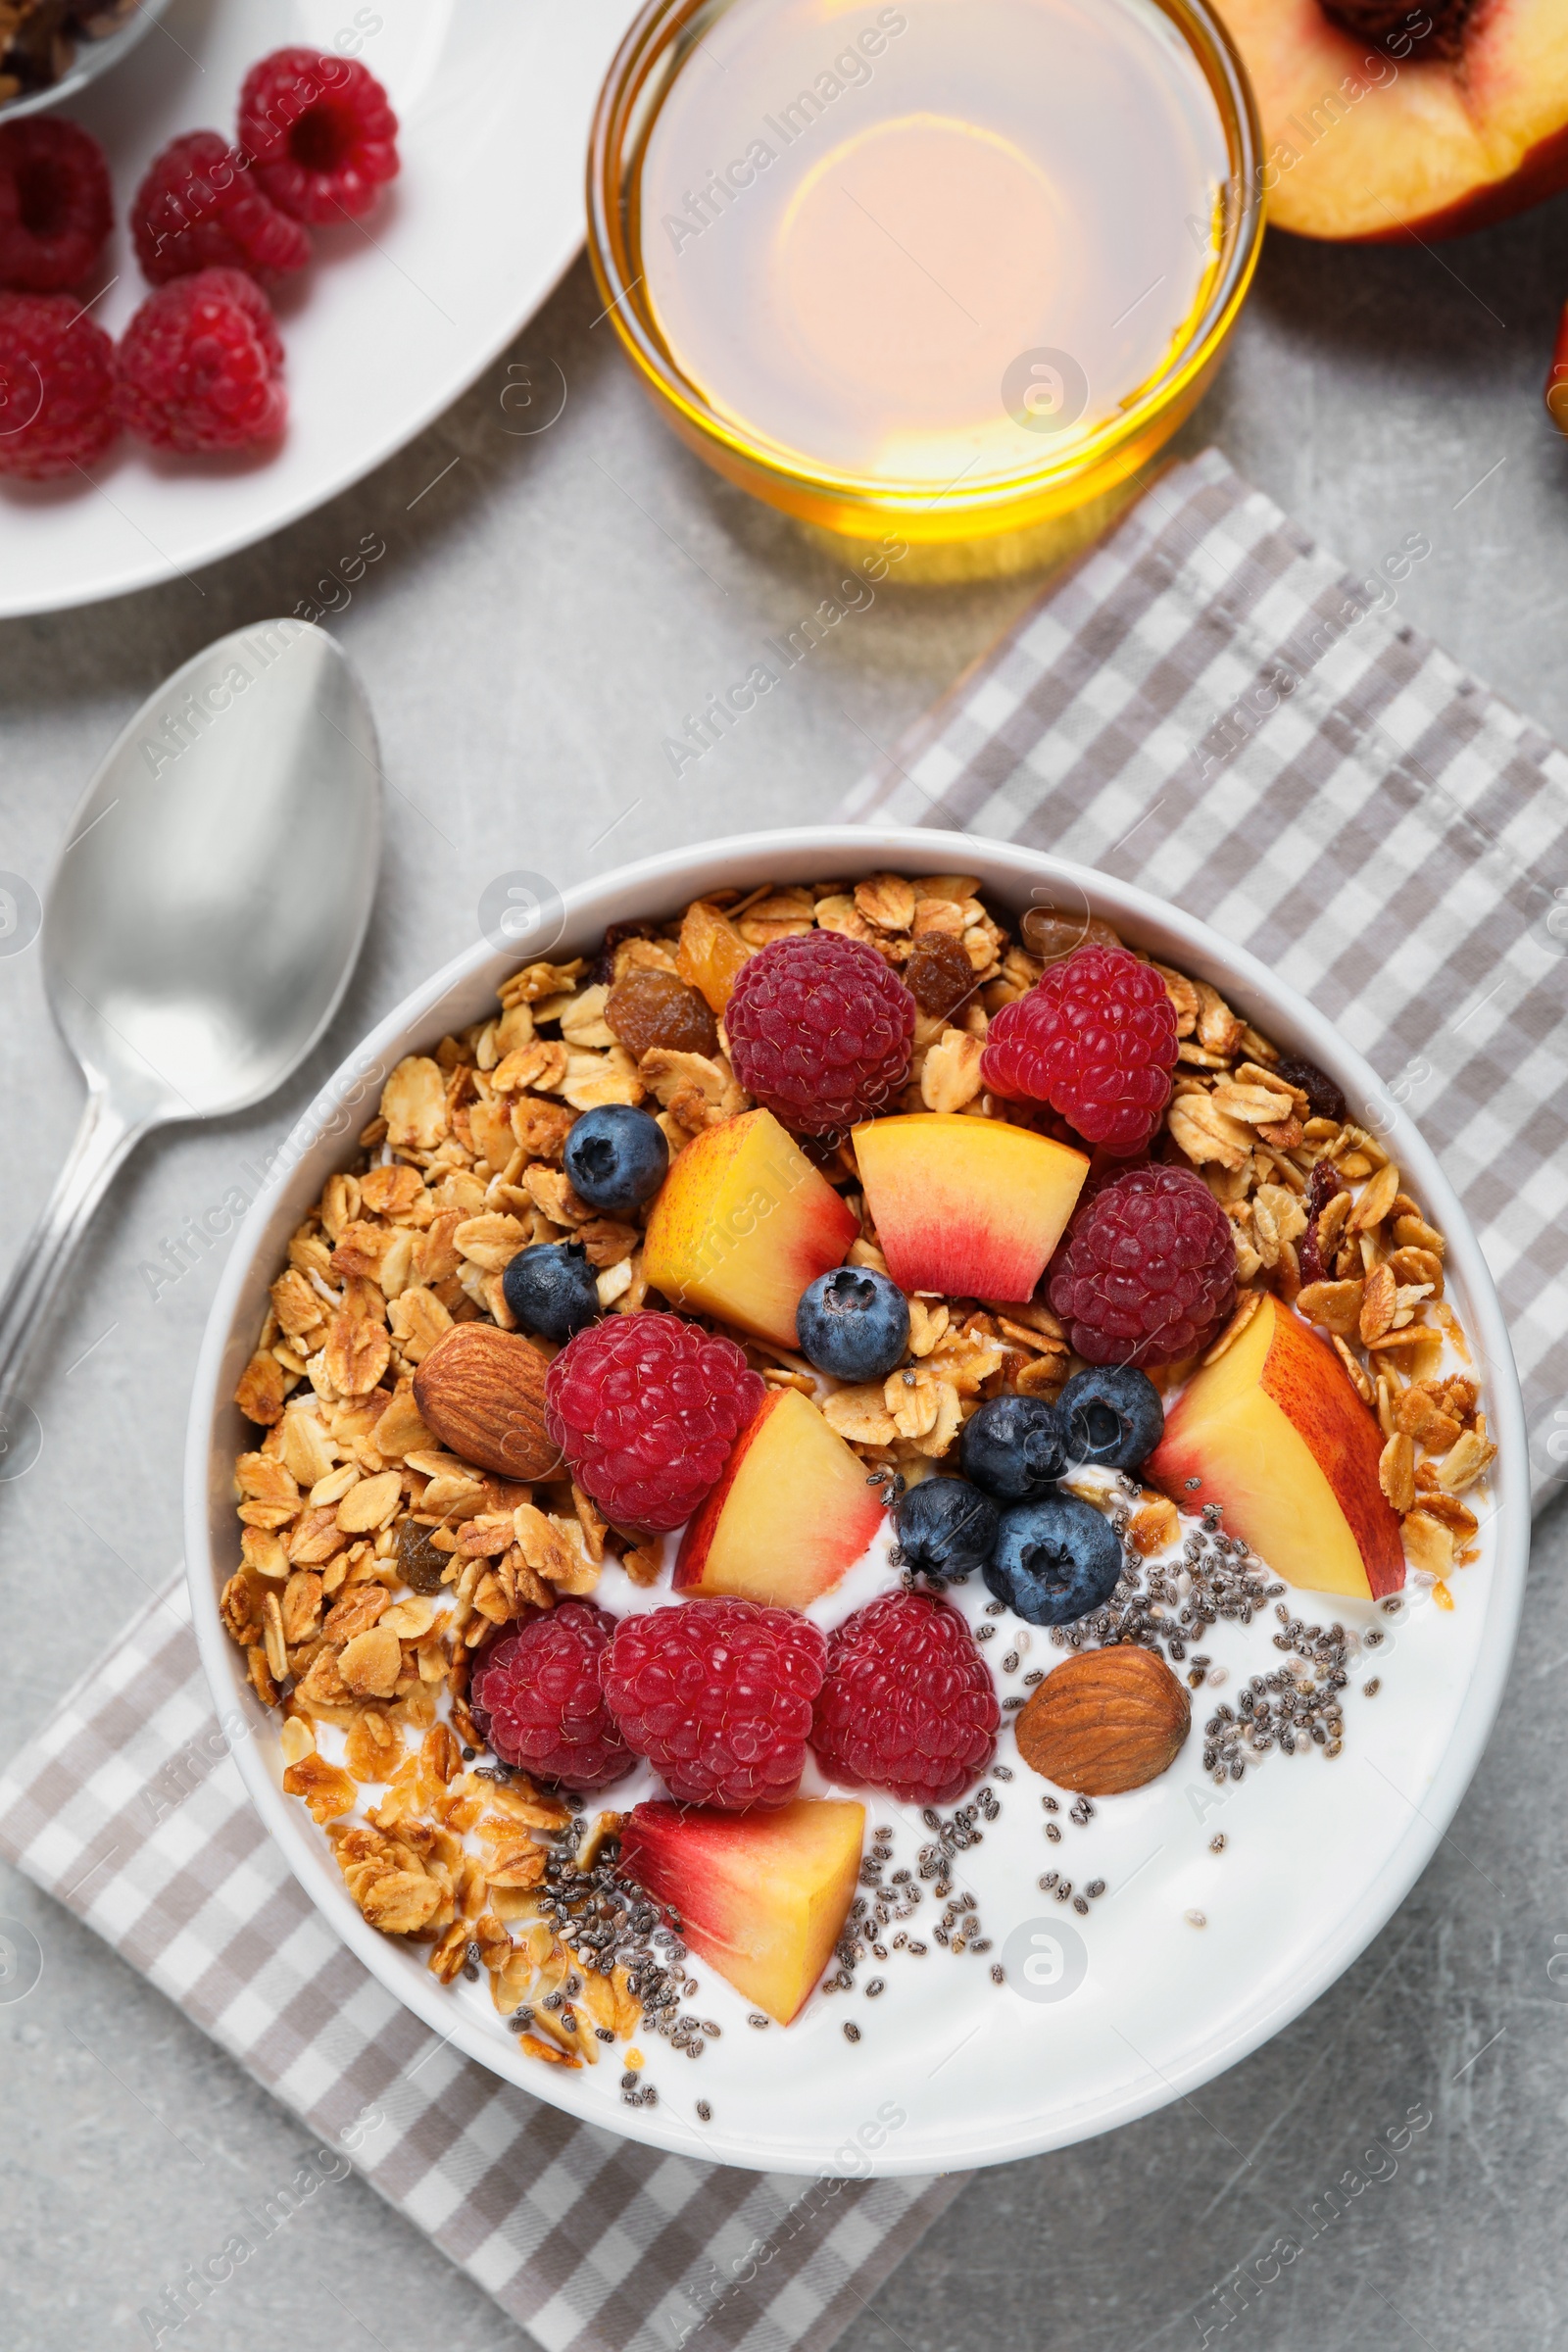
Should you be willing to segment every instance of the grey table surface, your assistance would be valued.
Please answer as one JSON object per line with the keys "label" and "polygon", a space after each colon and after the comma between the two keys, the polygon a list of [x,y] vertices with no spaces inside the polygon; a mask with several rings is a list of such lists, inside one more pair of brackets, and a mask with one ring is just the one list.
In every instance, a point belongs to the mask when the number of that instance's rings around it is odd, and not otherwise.
{"label": "grey table surface", "polygon": [[[388,547],[332,625],[364,673],[382,729],[389,792],[381,891],[367,954],[331,1035],[286,1099],[206,1132],[171,1132],[141,1149],[76,1264],[37,1367],[44,1450],[32,1474],[0,1490],[0,1585],[12,1633],[0,1651],[4,1752],[21,1744],[179,1552],[178,1469],[189,1382],[220,1250],[153,1296],[142,1270],[282,1127],[340,1054],[421,975],[471,938],[485,881],[520,865],[567,882],[655,848],[773,822],[829,818],[858,774],[1026,605],[1035,582],[885,590],[740,728],[676,781],[662,739],[823,594],[836,566],[782,520],[716,482],[667,437],[627,375],[580,264],[505,361],[411,448],[320,513],[192,581],[0,629],[0,867],[44,881],[85,777],[136,703],[173,666],[222,630],[293,607],[368,530]],[[852,2330],[868,2347],[1135,2347],[1221,2341],[1300,2352],[1409,2342],[1446,2352],[1558,2343],[1568,2332],[1561,2156],[1568,2112],[1568,1993],[1545,1971],[1568,1909],[1561,1819],[1568,1726],[1557,1692],[1568,1666],[1568,1514],[1542,1521],[1519,1658],[1501,1723],[1451,1834],[1404,1906],[1343,1982],[1276,2040],[1200,2094],[1087,2146],[978,2177]],[[1180,446],[1212,442],[1348,562],[1369,564],[1416,530],[1434,549],[1403,590],[1403,612],[1560,739],[1568,736],[1561,613],[1568,599],[1568,445],[1551,433],[1539,398],[1568,274],[1568,199],[1489,234],[1441,249],[1337,251],[1274,237],[1225,368]],[[0,1868],[0,1908],[30,1923],[46,1964],[30,1998],[0,2010],[0,2342],[14,2352],[144,2343],[136,2314],[293,2165],[300,2135],[289,2118],[89,1934]],[[352,2179],[248,2266],[220,2308],[180,2332],[239,2352],[326,2352],[365,2336],[391,2351],[499,2352],[523,2340],[483,2294]],[[36,953],[0,959],[5,1260],[43,1199],[78,1115],[79,1082],[45,1011]],[[1432,2120],[1273,2284],[1212,2298],[1281,2236],[1413,2109]],[[556,363],[569,393],[558,422],[534,435],[502,397],[509,363]]]}

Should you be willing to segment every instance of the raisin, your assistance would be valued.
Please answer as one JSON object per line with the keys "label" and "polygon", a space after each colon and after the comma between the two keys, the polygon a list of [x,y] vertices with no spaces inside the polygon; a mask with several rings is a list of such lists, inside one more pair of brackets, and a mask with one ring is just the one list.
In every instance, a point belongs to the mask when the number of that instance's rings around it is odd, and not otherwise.
{"label": "raisin", "polygon": [[933,1016],[946,1016],[974,991],[976,977],[972,963],[960,941],[945,933],[933,931],[917,935],[904,973],[904,980],[923,1011]]}
{"label": "raisin", "polygon": [[1346,1099],[1337,1084],[1315,1065],[1302,1058],[1285,1056],[1275,1066],[1277,1073],[1285,1082],[1306,1094],[1311,1115],[1344,1123],[1347,1113]]}
{"label": "raisin", "polygon": [[598,956],[588,978],[590,984],[610,985],[614,979],[615,949],[625,940],[635,938],[653,938],[656,934],[656,926],[649,920],[633,920],[611,925],[607,928]]}
{"label": "raisin", "polygon": [[1047,964],[1062,960],[1083,944],[1120,947],[1123,943],[1110,925],[1100,918],[1081,916],[1047,906],[1033,906],[1022,916],[1019,929],[1026,951]]}
{"label": "raisin", "polygon": [[406,1519],[398,1529],[397,1542],[398,1570],[403,1581],[418,1593],[433,1594],[442,1591],[442,1578],[450,1562],[450,1555],[436,1547],[430,1540],[432,1530],[412,1519]]}
{"label": "raisin", "polygon": [[672,974],[651,969],[631,971],[613,987],[605,1006],[605,1020],[622,1046],[636,1058],[655,1047],[711,1056],[718,1047],[715,1019],[704,996]]}
{"label": "raisin", "polygon": [[1324,1280],[1329,1272],[1322,1256],[1319,1236],[1318,1221],[1327,1202],[1345,1187],[1333,1162],[1323,1159],[1315,1164],[1308,1179],[1305,1206],[1309,1224],[1300,1242],[1298,1260],[1303,1285]]}

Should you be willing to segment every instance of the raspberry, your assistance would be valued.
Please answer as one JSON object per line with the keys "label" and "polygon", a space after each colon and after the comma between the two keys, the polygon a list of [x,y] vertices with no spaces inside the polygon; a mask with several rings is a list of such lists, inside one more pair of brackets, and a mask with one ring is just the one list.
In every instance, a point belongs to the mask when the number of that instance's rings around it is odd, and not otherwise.
{"label": "raspberry", "polygon": [[251,278],[237,270],[213,269],[177,278],[156,291],[135,314],[122,337],[119,357],[119,397],[122,416],[131,431],[153,446],[191,454],[226,450],[277,438],[286,422],[287,400],[280,378],[283,351],[268,301]]}
{"label": "raspberry", "polygon": [[475,1723],[498,1758],[547,1781],[584,1791],[602,1788],[625,1776],[635,1761],[607,1708],[600,1680],[601,1662],[616,1621],[592,1603],[570,1599],[529,1621],[486,1653],[473,1675],[469,1697]]}
{"label": "raspberry", "polygon": [[815,1710],[810,1745],[823,1771],[838,1784],[882,1787],[906,1803],[929,1804],[953,1800],[989,1766],[1001,1716],[992,1677],[961,1615],[930,1594],[901,1591],[887,1593],[853,1615],[834,1632],[828,1646],[827,1675]]}
{"label": "raspberry", "polygon": [[1177,1058],[1176,1017],[1159,973],[1124,950],[1089,943],[1047,970],[1026,995],[1003,1006],[991,1021],[981,1066],[983,1086],[1007,1099],[1049,1102],[1084,1139],[1128,1156],[1144,1148],[1156,1130],[1171,1091],[1169,1073]]}
{"label": "raspberry", "polygon": [[701,1599],[621,1619],[601,1669],[611,1712],[627,1742],[654,1765],[677,1803],[707,1805],[729,1811],[785,1804],[795,1795],[806,1759],[814,1703],[822,1684],[828,1644],[817,1627],[798,1612],[742,1599]]}
{"label": "raspberry", "polygon": [[838,933],[819,930],[772,942],[742,964],[724,1014],[733,1069],[742,1086],[790,1127],[806,1135],[822,1135],[881,1109],[906,1079],[917,1007],[911,994],[875,950]]}
{"label": "raspberry", "polygon": [[1059,1254],[1050,1280],[1051,1304],[1071,1326],[1071,1345],[1088,1362],[1143,1365],[1175,1361],[1201,1348],[1232,1310],[1237,1263],[1231,1223],[1200,1178],[1188,1169],[1152,1165],[1129,1172],[1101,1192]]}
{"label": "raspberry", "polygon": [[213,266],[239,269],[264,281],[300,270],[310,258],[310,243],[301,225],[275,207],[245,172],[238,157],[216,131],[196,131],[173,140],[153,162],[136,192],[129,220],[142,270],[152,283],[160,284]]}
{"label": "raspberry", "polygon": [[247,74],[239,100],[238,131],[241,148],[252,160],[261,188],[275,206],[298,221],[321,225],[366,215],[399,168],[396,140],[398,122],[382,86],[361,62],[301,47],[288,47],[266,56]]}
{"label": "raspberry", "polygon": [[93,271],[112,225],[111,184],[106,160],[98,142],[72,122],[38,117],[0,126],[0,286],[24,292],[52,293],[75,287]]}
{"label": "raspberry", "polygon": [[68,473],[99,458],[115,439],[113,344],[71,295],[0,295],[0,474],[40,480]]}
{"label": "raspberry", "polygon": [[667,1531],[685,1522],[721,1474],[733,1440],[754,1419],[765,1396],[764,1385],[735,1343],[668,1314],[640,1311],[607,1320],[575,1335],[550,1365],[546,1383],[547,1427],[586,1492],[613,1523],[634,1529]]}

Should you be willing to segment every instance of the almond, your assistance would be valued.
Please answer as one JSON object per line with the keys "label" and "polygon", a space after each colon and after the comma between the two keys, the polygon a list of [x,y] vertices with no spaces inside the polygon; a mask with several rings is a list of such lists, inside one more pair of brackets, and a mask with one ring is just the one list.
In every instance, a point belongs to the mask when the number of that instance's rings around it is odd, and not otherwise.
{"label": "almond", "polygon": [[456,1325],[427,1354],[413,1375],[414,1399],[421,1419],[445,1447],[468,1463],[522,1482],[543,1478],[558,1466],[560,1455],[545,1427],[545,1360],[525,1339],[479,1321]]}
{"label": "almond", "polygon": [[1072,1656],[1051,1673],[1016,1720],[1018,1753],[1031,1768],[1062,1788],[1093,1796],[1123,1792],[1151,1783],[1172,1764],[1191,1728],[1189,1694],[1157,1654],[1135,1644],[1125,1643]]}

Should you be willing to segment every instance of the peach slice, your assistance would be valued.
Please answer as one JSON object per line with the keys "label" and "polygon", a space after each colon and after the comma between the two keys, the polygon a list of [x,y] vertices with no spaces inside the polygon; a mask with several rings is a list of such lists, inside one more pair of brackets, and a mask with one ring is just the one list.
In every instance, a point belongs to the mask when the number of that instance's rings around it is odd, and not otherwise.
{"label": "peach slice", "polygon": [[855,1151],[875,1231],[893,1279],[904,1289],[1016,1301],[1028,1300],[1071,1214],[1090,1164],[1086,1155],[1021,1127],[967,1114],[917,1113],[877,1120],[854,1130]]}
{"label": "peach slice", "polygon": [[772,1394],[733,1447],[723,1474],[687,1526],[674,1566],[673,1587],[681,1592],[744,1596],[770,1605],[803,1608],[835,1586],[868,1547],[884,1517],[880,1489],[868,1486],[865,1466],[806,1396],[796,1390]]}
{"label": "peach slice", "polygon": [[839,1264],[859,1233],[856,1216],[769,1111],[760,1107],[708,1130],[679,1152],[658,1196],[648,1224],[644,1262],[647,1278],[676,1308],[709,1312],[788,1348],[797,1348],[796,1311],[802,1293],[818,1275]]}
{"label": "peach slice", "polygon": [[1291,1309],[1268,1296],[1221,1358],[1198,1371],[1167,1413],[1162,1439],[1143,1473],[1187,1510],[1221,1502],[1224,1530],[1245,1540],[1274,1573],[1293,1586],[1365,1599],[1380,1597],[1403,1587],[1405,1562],[1399,1520],[1382,1493],[1378,1474],[1383,1436],[1337,1355]]}
{"label": "peach slice", "polygon": [[[1330,240],[1405,241],[1458,235],[1505,218],[1568,186],[1568,10],[1557,0],[1422,0],[1401,28],[1387,0],[1341,0],[1331,13],[1320,0],[1218,0],[1219,9],[1249,67],[1264,126],[1262,183],[1272,225]],[[1424,17],[1433,29],[1413,38]]]}
{"label": "peach slice", "polygon": [[679,1920],[681,1936],[746,1998],[781,2024],[791,2023],[818,1980],[830,1956],[857,1886],[865,1808],[854,1801],[798,1799],[780,1808],[735,1815],[681,1807],[661,1800],[636,1805],[621,1836],[621,1865],[657,1904]]}

